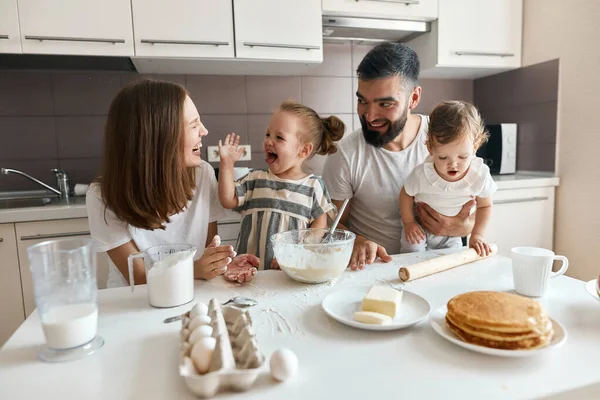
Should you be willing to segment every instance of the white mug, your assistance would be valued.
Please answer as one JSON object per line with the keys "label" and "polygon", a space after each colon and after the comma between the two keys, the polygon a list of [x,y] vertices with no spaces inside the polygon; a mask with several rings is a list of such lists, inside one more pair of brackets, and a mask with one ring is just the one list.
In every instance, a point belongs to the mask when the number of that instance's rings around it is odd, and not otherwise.
{"label": "white mug", "polygon": [[[512,261],[512,267],[514,287],[516,292],[523,295],[533,297],[539,297],[543,296],[546,290],[549,278],[553,278],[564,274],[567,269],[569,264],[567,258],[556,254],[550,250],[534,247],[516,247],[511,249],[510,257]],[[558,272],[552,272],[553,260],[562,260],[562,266]]]}

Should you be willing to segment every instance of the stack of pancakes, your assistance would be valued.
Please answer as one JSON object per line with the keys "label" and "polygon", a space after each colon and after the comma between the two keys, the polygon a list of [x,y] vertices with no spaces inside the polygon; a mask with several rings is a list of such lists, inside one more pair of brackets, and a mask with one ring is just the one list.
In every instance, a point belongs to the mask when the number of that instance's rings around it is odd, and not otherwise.
{"label": "stack of pancakes", "polygon": [[553,334],[552,323],[545,313],[540,303],[534,300],[508,293],[487,291],[477,291],[457,295],[448,302],[447,307],[446,321],[450,329],[454,332],[465,342],[497,349],[516,350],[534,349],[546,346],[550,343]]}

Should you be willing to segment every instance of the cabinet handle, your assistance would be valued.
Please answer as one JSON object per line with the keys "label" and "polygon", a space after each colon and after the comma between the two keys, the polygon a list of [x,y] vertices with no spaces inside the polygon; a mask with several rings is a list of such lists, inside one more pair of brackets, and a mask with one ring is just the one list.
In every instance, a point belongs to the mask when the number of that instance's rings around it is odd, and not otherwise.
{"label": "cabinet handle", "polygon": [[26,35],[25,39],[29,40],[50,41],[58,41],[79,42],[83,42],[106,43],[110,43],[114,44],[127,42],[123,39],[113,39],[91,38],[64,37],[44,36],[30,36]]}
{"label": "cabinet handle", "polygon": [[243,46],[256,47],[280,48],[293,49],[317,50],[319,50],[321,46],[304,45],[282,44],[261,43],[249,42],[245,42],[244,41]]}
{"label": "cabinet handle", "polygon": [[462,56],[485,56],[506,57],[513,57],[516,55],[513,53],[503,53],[483,52],[469,52],[457,51],[456,50],[455,55]]}
{"label": "cabinet handle", "polygon": [[62,233],[52,234],[42,234],[27,236],[23,236],[19,239],[23,241],[24,241],[44,239],[50,239],[68,237],[79,236],[90,235],[90,231],[83,231],[79,232]]}
{"label": "cabinet handle", "polygon": [[9,35],[0,35],[0,39],[4,39],[5,40],[9,39]]}
{"label": "cabinet handle", "polygon": [[[362,0],[363,1],[383,2],[390,3],[398,3],[407,5],[415,5],[420,3],[420,0]],[[357,2],[361,0],[359,0],[355,0]]]}
{"label": "cabinet handle", "polygon": [[3,238],[0,238],[0,243],[1,243],[5,240]]}
{"label": "cabinet handle", "polygon": [[517,199],[511,199],[494,201],[493,203],[494,205],[501,204],[509,204],[518,203],[531,202],[548,200],[550,198],[546,196],[543,197],[536,197]]}
{"label": "cabinet handle", "polygon": [[231,43],[227,42],[217,41],[196,41],[174,40],[169,40],[141,39],[140,42],[154,45],[155,44],[174,44],[189,45],[193,45],[220,46],[227,46]]}
{"label": "cabinet handle", "polygon": [[235,222],[237,221],[229,221],[227,222],[218,222],[218,225],[238,225],[242,223],[239,221]]}

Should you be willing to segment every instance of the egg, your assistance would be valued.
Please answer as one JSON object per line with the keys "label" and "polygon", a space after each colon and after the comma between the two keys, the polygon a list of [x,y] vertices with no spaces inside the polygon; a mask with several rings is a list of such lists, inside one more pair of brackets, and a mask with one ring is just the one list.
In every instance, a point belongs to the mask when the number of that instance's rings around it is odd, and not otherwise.
{"label": "egg", "polygon": [[211,321],[210,317],[206,315],[201,315],[194,317],[190,322],[187,328],[190,332],[194,331],[198,326],[205,325],[210,325]]}
{"label": "egg", "polygon": [[193,330],[188,338],[189,344],[193,345],[200,339],[206,337],[211,337],[213,330],[212,326],[206,325],[202,325]]}
{"label": "egg", "polygon": [[190,356],[195,366],[197,371],[201,374],[205,374],[209,369],[211,361],[216,345],[216,339],[211,337],[204,337],[200,339],[193,345]]}
{"label": "egg", "polygon": [[186,375],[194,375],[198,374],[193,362],[190,357],[185,357],[183,361],[183,371],[184,371]]}
{"label": "egg", "polygon": [[294,352],[285,348],[283,348],[276,351],[271,355],[270,362],[270,366],[271,376],[275,379],[279,381],[284,381],[288,379],[294,375],[297,371],[298,367],[298,359]]}
{"label": "egg", "polygon": [[200,315],[208,315],[208,307],[206,304],[202,303],[196,303],[189,312],[190,318],[194,319],[193,318]]}
{"label": "egg", "polygon": [[190,331],[186,328],[185,328],[180,331],[180,336],[183,341],[187,340],[190,334]]}
{"label": "egg", "polygon": [[191,344],[188,342],[183,342],[180,347],[180,352],[183,357],[189,357],[191,348]]}

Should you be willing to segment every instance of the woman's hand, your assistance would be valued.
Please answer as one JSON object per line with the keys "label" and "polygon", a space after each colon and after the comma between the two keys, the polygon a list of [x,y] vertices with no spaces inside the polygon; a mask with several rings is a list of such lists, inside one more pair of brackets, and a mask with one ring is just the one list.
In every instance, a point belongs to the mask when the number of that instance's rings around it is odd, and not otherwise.
{"label": "woman's hand", "polygon": [[240,140],[240,136],[233,133],[229,133],[226,137],[223,142],[220,139],[218,144],[220,159],[221,163],[231,166],[235,164],[235,162],[239,160],[242,155],[244,151],[244,147],[239,147]]}
{"label": "woman's hand", "polygon": [[236,253],[231,245],[224,246],[220,246],[220,237],[215,235],[212,241],[204,251],[202,257],[194,262],[194,278],[199,279],[209,280],[219,275],[224,274],[227,270],[227,265],[232,262],[233,259],[236,255]]}
{"label": "woman's hand", "polygon": [[251,281],[257,272],[257,268],[260,264],[260,259],[252,254],[242,254],[235,257],[227,267],[224,277],[228,281],[240,283],[246,283]]}

